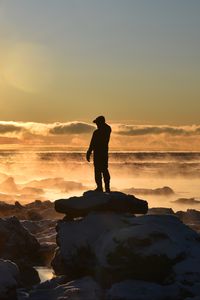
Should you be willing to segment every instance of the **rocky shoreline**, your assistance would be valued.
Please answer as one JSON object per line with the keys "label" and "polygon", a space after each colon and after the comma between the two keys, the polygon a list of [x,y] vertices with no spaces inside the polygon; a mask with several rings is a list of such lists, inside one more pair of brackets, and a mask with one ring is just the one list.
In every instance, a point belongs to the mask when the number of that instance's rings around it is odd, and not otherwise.
{"label": "rocky shoreline", "polygon": [[[175,213],[172,209],[164,208],[152,208],[148,210],[148,202],[129,195],[118,192],[107,194],[97,193],[89,191],[79,197],[57,200],[56,203],[36,201],[22,207],[19,203],[12,205],[1,202],[0,207],[0,258],[0,299],[39,300],[72,299],[87,300],[152,300],[167,300],[197,299],[200,294],[200,235],[200,212],[195,210],[180,211]],[[51,279],[41,283],[34,267],[35,265],[46,266],[52,266],[55,276]]]}

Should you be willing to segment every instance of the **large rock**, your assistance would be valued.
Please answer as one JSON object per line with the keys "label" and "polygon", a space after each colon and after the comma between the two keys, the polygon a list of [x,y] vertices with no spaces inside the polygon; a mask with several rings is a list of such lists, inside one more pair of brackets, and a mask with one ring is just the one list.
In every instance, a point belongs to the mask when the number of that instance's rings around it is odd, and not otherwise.
{"label": "large rock", "polygon": [[92,278],[88,277],[81,278],[74,281],[68,282],[65,281],[65,278],[61,277],[60,278],[56,278],[49,281],[43,283],[35,287],[30,293],[27,298],[20,296],[20,292],[17,299],[22,300],[23,299],[34,300],[55,300],[59,299],[66,300],[102,300],[102,291],[100,287]]}
{"label": "large rock", "polygon": [[[176,217],[168,215],[154,216],[149,215],[135,218],[133,218],[130,225],[120,229],[111,232],[99,238],[96,244],[96,252],[100,273],[103,279],[108,283],[119,281],[130,278],[157,282],[162,283],[174,276],[174,265],[183,260],[188,256],[193,256],[193,250],[200,247],[199,235],[181,222]],[[195,262],[198,262],[198,258],[196,254]]]}
{"label": "large rock", "polygon": [[[22,220],[30,220],[37,221],[48,218],[52,220],[59,219],[61,215],[57,213],[54,208],[54,203],[50,201],[45,201],[35,200],[35,201],[22,206],[20,202],[16,201],[15,204],[9,204],[6,202],[13,200],[9,195],[7,200],[6,198],[5,201],[0,201],[0,218],[15,216],[19,219]],[[2,199],[2,195],[0,192],[0,200],[4,199],[3,197]],[[28,197],[24,198],[30,199],[29,195]]]}
{"label": "large rock", "polygon": [[200,211],[193,209],[189,209],[186,211],[180,211],[176,212],[176,216],[183,222],[193,229],[199,233],[200,233]]}
{"label": "large rock", "polygon": [[33,283],[37,283],[39,280],[37,273],[32,266],[38,263],[39,255],[40,245],[36,239],[29,231],[24,228],[16,217],[12,217],[7,219],[0,219],[0,257],[6,259],[11,260],[17,264],[20,270],[22,276],[20,277],[25,285]]}
{"label": "large rock", "polygon": [[175,214],[173,210],[171,209],[173,208],[159,207],[152,207],[154,208],[150,208],[148,211],[148,214],[151,215],[160,215],[171,214],[169,215],[173,214],[173,215]]}
{"label": "large rock", "polygon": [[148,204],[146,201],[138,199],[132,195],[127,195],[123,193],[119,192],[104,193],[89,191],[84,193],[82,197],[72,197],[68,199],[62,199],[55,201],[55,210],[60,213],[64,213],[70,218],[74,218],[78,217],[85,216],[92,211],[108,211],[120,213],[142,214],[146,214],[148,210]]}
{"label": "large rock", "polygon": [[94,273],[94,268],[96,259],[94,246],[99,237],[106,233],[126,226],[130,219],[130,217],[113,213],[92,213],[80,220],[64,221],[60,221],[57,226],[57,243],[59,247],[53,260],[52,265],[57,275],[67,274],[69,276],[69,280],[75,279],[77,276],[81,276],[90,275]]}
{"label": "large rock", "polygon": [[0,219],[0,257],[2,257],[6,259],[9,259],[14,261],[20,259],[27,259],[31,261],[33,261],[37,258],[37,254],[39,250],[40,246],[38,242],[34,236],[27,230],[24,228],[16,217],[12,217],[10,218],[4,219]]}
{"label": "large rock", "polygon": [[114,284],[107,292],[106,295],[106,300],[146,300],[182,300],[183,298],[183,293],[185,293],[183,287],[181,289],[181,286],[177,285],[168,285],[164,286],[154,283],[150,283],[143,281],[129,280],[127,280],[122,282]]}
{"label": "large rock", "polygon": [[[180,281],[184,281],[187,268],[183,269],[180,277],[181,268],[175,267],[182,262],[187,263],[187,259],[191,257],[199,266],[199,252],[200,246],[199,235],[180,221],[175,216],[165,215],[152,215],[137,217],[131,215],[127,215],[111,213],[93,213],[82,219],[71,221],[60,221],[57,227],[58,232],[57,241],[59,247],[52,263],[55,272],[60,275],[65,274],[71,280],[80,276],[93,276],[105,286],[111,286],[113,283],[128,279],[144,280],[162,283],[175,278]],[[195,278],[199,278],[200,272],[195,269]]]}
{"label": "large rock", "polygon": [[16,288],[19,286],[20,282],[20,276],[19,271],[17,265],[10,261],[0,259],[0,299],[3,300],[12,300],[16,299]]}

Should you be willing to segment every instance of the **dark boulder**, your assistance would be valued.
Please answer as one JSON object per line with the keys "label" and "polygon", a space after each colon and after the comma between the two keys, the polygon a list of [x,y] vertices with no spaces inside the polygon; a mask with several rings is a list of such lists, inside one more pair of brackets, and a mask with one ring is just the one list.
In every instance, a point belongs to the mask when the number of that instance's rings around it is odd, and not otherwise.
{"label": "dark boulder", "polygon": [[129,195],[119,192],[103,193],[91,191],[86,191],[83,196],[77,197],[73,197],[66,199],[62,199],[55,201],[55,210],[60,213],[64,213],[70,218],[83,217],[87,215],[92,211],[105,212],[125,213],[138,214],[146,214],[148,210],[148,205],[147,201],[139,199],[132,195]]}
{"label": "dark boulder", "polygon": [[[36,265],[40,259],[39,255],[40,245],[36,239],[29,231],[25,229],[16,217],[13,217],[5,219],[0,219],[0,257],[7,260],[10,260],[17,264],[20,270],[22,283],[23,285],[36,283],[40,280],[32,266]],[[22,274],[26,274],[25,276]]]}

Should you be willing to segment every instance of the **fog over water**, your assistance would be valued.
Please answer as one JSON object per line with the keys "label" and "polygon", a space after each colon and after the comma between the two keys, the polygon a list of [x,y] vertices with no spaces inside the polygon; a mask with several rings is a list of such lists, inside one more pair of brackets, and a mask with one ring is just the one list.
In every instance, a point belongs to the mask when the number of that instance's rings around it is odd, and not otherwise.
{"label": "fog over water", "polygon": [[[22,202],[30,202],[36,199],[46,200],[47,199],[53,201],[61,197],[68,197],[72,195],[80,195],[86,190],[95,188],[93,170],[93,164],[85,161],[85,152],[61,151],[28,151],[0,150],[0,201],[12,202],[17,200]],[[171,202],[180,198],[191,198],[200,199],[199,183],[200,171],[200,152],[110,152],[110,162],[111,184],[112,190],[120,190],[133,188],[138,189],[150,189],[147,191],[134,193],[137,197],[142,198],[148,201],[150,207],[171,207],[175,210],[191,208],[200,209],[200,204],[178,204]],[[174,192],[172,196],[167,195],[163,192],[158,196],[151,190],[165,186],[170,187]]]}

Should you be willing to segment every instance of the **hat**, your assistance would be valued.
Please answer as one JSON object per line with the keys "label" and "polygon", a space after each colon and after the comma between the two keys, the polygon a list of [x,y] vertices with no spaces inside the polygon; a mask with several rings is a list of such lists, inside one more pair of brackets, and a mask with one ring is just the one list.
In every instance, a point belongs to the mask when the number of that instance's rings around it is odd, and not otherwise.
{"label": "hat", "polygon": [[105,117],[103,116],[99,116],[92,122],[97,124],[98,123],[102,124],[105,123]]}

